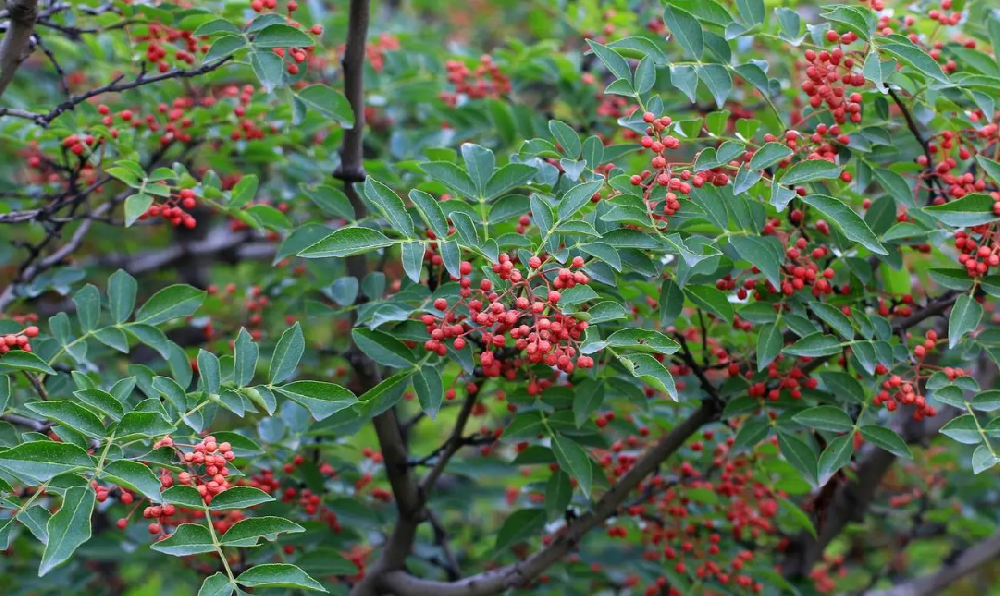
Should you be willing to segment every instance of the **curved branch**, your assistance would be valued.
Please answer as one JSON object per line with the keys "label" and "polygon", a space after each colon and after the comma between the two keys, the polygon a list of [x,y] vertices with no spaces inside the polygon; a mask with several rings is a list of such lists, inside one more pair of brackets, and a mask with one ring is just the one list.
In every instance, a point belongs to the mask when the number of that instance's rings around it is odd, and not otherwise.
{"label": "curved branch", "polygon": [[704,425],[714,421],[719,414],[720,406],[713,400],[707,400],[690,416],[675,427],[640,458],[628,473],[621,478],[598,502],[592,510],[570,524],[566,532],[557,537],[551,544],[525,560],[496,570],[480,573],[456,582],[438,582],[419,579],[403,571],[395,571],[385,574],[378,585],[390,593],[400,596],[488,596],[531,582],[575,548],[586,534],[617,513],[629,494],[666,459],[674,453]]}
{"label": "curved branch", "polygon": [[982,542],[965,550],[955,560],[946,563],[937,571],[929,575],[917,578],[894,586],[890,588],[865,592],[864,596],[931,596],[942,593],[945,588],[961,579],[986,563],[995,562],[1000,555],[1000,533],[996,533]]}

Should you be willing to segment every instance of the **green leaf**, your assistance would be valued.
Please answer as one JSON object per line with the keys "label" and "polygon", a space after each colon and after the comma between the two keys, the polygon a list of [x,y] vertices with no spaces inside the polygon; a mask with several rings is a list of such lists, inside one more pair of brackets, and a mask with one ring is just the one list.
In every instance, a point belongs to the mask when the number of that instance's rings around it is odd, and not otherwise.
{"label": "green leaf", "polygon": [[600,190],[603,185],[603,180],[596,180],[598,181],[585,182],[575,186],[567,191],[563,196],[558,205],[557,210],[557,216],[559,220],[566,220],[574,215],[587,204],[590,202],[592,195]]}
{"label": "green leaf", "polygon": [[684,298],[683,292],[678,284],[672,279],[669,278],[662,281],[658,302],[660,324],[664,327],[669,326],[680,315],[683,308]]}
{"label": "green leaf", "polygon": [[743,422],[738,431],[733,446],[733,450],[737,451],[747,448],[751,448],[764,439],[768,434],[771,427],[767,420],[760,417],[751,417]]}
{"label": "green leaf", "polygon": [[403,368],[414,365],[417,361],[411,350],[401,341],[384,332],[378,330],[361,328],[354,328],[352,332],[352,336],[360,349],[377,363],[390,367]]}
{"label": "green leaf", "polygon": [[467,173],[456,165],[450,162],[437,161],[420,164],[419,168],[429,175],[434,179],[444,184],[459,194],[468,197],[478,197],[478,191],[475,183]]}
{"label": "green leaf", "polygon": [[40,578],[71,557],[78,547],[90,539],[92,533],[91,520],[96,502],[96,494],[94,490],[89,486],[75,486],[66,490],[60,510],[50,518],[47,528],[49,538],[42,555],[38,574]]}
{"label": "green leaf", "polygon": [[13,350],[0,357],[0,373],[7,372],[11,370],[26,371],[44,374],[53,375],[57,374],[55,370],[33,352],[27,352],[20,350]]}
{"label": "green leaf", "polygon": [[136,491],[152,501],[157,502],[161,501],[160,492],[161,484],[159,478],[151,471],[149,467],[141,463],[125,460],[117,460],[106,465],[103,470],[105,479],[115,484],[125,486]]}
{"label": "green leaf", "polygon": [[539,534],[543,528],[547,519],[546,512],[540,509],[523,509],[512,512],[504,522],[498,533],[494,549],[498,553],[522,541]]}
{"label": "green leaf", "polygon": [[258,565],[244,572],[236,578],[236,582],[247,587],[288,587],[328,592],[325,588],[306,573],[294,565],[273,563]]}
{"label": "green leaf", "polygon": [[820,478],[826,477],[836,472],[849,463],[853,452],[853,433],[849,433],[844,435],[835,437],[829,441],[826,448],[820,456],[818,464],[818,469]]}
{"label": "green leaf", "polygon": [[829,12],[821,13],[820,16],[834,22],[839,23],[843,26],[842,29],[846,29],[855,33],[863,40],[868,41],[874,33],[876,25],[876,20],[874,14],[866,9],[853,6],[831,6],[826,7]]}
{"label": "green leaf", "polygon": [[260,204],[247,207],[243,212],[260,226],[266,229],[281,232],[292,229],[292,224],[284,214],[273,206]]}
{"label": "green leaf", "polygon": [[164,502],[183,506],[190,509],[197,509],[202,510],[207,508],[203,498],[195,488],[190,486],[175,485],[162,491],[161,497]]}
{"label": "green leaf", "polygon": [[[112,167],[107,169],[107,173],[116,179],[123,182],[129,186],[136,189],[140,189],[146,177],[146,173],[138,164],[134,164],[135,167]],[[121,166],[121,162],[117,162]]]}
{"label": "green leaf", "polygon": [[418,399],[422,411],[434,419],[440,408],[442,402],[444,389],[441,375],[435,367],[427,366],[419,368],[413,376],[412,383]]}
{"label": "green leaf", "polygon": [[145,214],[154,201],[153,197],[147,194],[139,193],[130,195],[125,199],[124,206],[124,219],[125,227],[131,227],[141,216]]}
{"label": "green leaf", "polygon": [[763,170],[775,165],[780,161],[793,155],[793,151],[784,144],[775,142],[769,142],[764,145],[754,153],[749,165],[750,169],[755,170]]}
{"label": "green leaf", "polygon": [[343,218],[347,220],[354,220],[356,216],[354,209],[344,192],[328,184],[321,184],[313,188],[304,185],[300,185],[301,190],[308,196],[310,200],[324,212],[329,215]]}
{"label": "green leaf", "polygon": [[891,75],[895,73],[898,62],[894,59],[882,60],[876,52],[872,51],[867,54],[863,66],[863,74],[866,79],[872,81],[880,93],[887,93],[886,83]]}
{"label": "green leaf", "polygon": [[[814,537],[817,537],[817,532],[809,515],[804,512],[794,503],[788,499],[779,497],[778,501],[781,510],[791,517],[794,522],[796,527],[804,529]],[[775,573],[771,579],[776,584],[784,580],[780,574]],[[796,593],[794,588],[788,585],[787,592]]]}
{"label": "green leaf", "polygon": [[227,20],[221,18],[217,18],[201,24],[194,32],[194,35],[198,37],[205,36],[209,36],[220,33],[235,34],[240,34],[240,29],[235,25]]}
{"label": "green leaf", "polygon": [[210,63],[222,59],[247,46],[246,39],[243,35],[223,35],[214,40],[209,50],[204,57],[204,63]]}
{"label": "green leaf", "polygon": [[927,54],[924,50],[912,43],[890,43],[881,44],[880,49],[894,56],[904,63],[912,67],[926,76],[940,83],[949,84],[950,80],[942,70],[939,64]]}
{"label": "green leaf", "polygon": [[259,185],[259,181],[256,175],[249,174],[243,176],[236,184],[233,188],[228,206],[232,208],[241,208],[249,203],[255,198]]}
{"label": "green leaf", "polygon": [[756,351],[757,359],[757,371],[763,371],[778,356],[784,344],[780,328],[775,324],[767,324],[761,328],[758,335]]}
{"label": "green leaf", "polygon": [[976,155],[976,161],[984,171],[996,184],[1000,184],[1000,162],[988,158],[982,155]]}
{"label": "green leaf", "polygon": [[101,438],[105,437],[105,428],[100,418],[88,410],[71,401],[59,401],[53,400],[32,402],[25,404],[28,409],[35,413],[65,425],[90,437]]}
{"label": "green leaf", "polygon": [[269,94],[275,88],[281,86],[285,70],[285,66],[281,58],[269,50],[257,51],[256,50],[249,53],[249,57],[251,66],[260,83]]}
{"label": "green leaf", "polygon": [[576,479],[581,490],[585,496],[589,498],[593,480],[591,460],[584,448],[571,439],[561,436],[553,437],[551,446],[560,468]]}
{"label": "green leaf", "polygon": [[197,357],[198,372],[204,384],[205,389],[208,393],[213,394],[219,393],[222,380],[221,377],[221,365],[219,359],[213,354],[200,348]]}
{"label": "green leaf", "polygon": [[796,422],[805,426],[816,429],[834,432],[845,432],[853,428],[854,423],[850,416],[840,408],[833,406],[824,405],[810,408],[797,413],[791,418]]}
{"label": "green leaf", "polygon": [[631,71],[625,59],[614,50],[603,45],[591,39],[586,39],[587,43],[590,47],[595,55],[599,58],[608,70],[618,79],[623,79],[630,83],[631,79]]}
{"label": "green leaf", "polygon": [[124,323],[131,315],[134,308],[137,289],[137,282],[133,277],[120,268],[109,279],[108,290],[109,306],[112,317],[116,323]]}
{"label": "green leaf", "polygon": [[153,543],[150,548],[153,550],[174,556],[187,556],[215,551],[216,547],[212,539],[212,535],[206,526],[201,524],[186,523],[178,526],[172,535],[162,540]]}
{"label": "green leaf", "polygon": [[648,354],[632,354],[627,356],[618,356],[619,360],[631,374],[656,389],[665,392],[674,401],[678,400],[676,388],[673,378],[664,366],[652,356]]}
{"label": "green leaf", "polygon": [[263,537],[271,541],[277,540],[278,534],[306,532],[302,526],[280,517],[269,516],[245,519],[234,524],[220,539],[220,545],[227,545],[256,538]]}
{"label": "green leaf", "polygon": [[570,478],[568,474],[561,470],[557,470],[550,476],[546,485],[545,498],[545,508],[550,519],[555,519],[564,515],[572,498],[572,487]]}
{"label": "green leaf", "polygon": [[203,302],[207,294],[206,292],[185,284],[175,284],[167,287],[157,292],[136,312],[135,322],[154,326],[166,321],[176,318],[189,316],[195,313]]}
{"label": "green leaf", "polygon": [[258,343],[254,342],[245,328],[241,328],[234,345],[234,381],[238,387],[244,387],[250,384],[254,376],[257,363],[259,356],[259,348]]}
{"label": "green leaf", "polygon": [[228,577],[223,572],[218,572],[205,579],[196,596],[231,596],[235,588],[235,584],[229,581]]}
{"label": "green leaf", "polygon": [[411,242],[405,242],[400,245],[401,251],[401,260],[407,277],[415,283],[419,283],[422,269],[425,251],[423,243]]}
{"label": "green leaf", "polygon": [[989,469],[1000,462],[1000,458],[995,455],[988,444],[985,443],[978,446],[974,452],[972,458],[972,465],[974,474],[979,474]]}
{"label": "green leaf", "polygon": [[743,22],[749,25],[755,25],[764,23],[765,19],[765,9],[764,0],[736,0],[738,11]]}
{"label": "green leaf", "polygon": [[729,323],[732,319],[734,313],[732,305],[725,294],[713,286],[703,285],[693,285],[684,288],[684,292],[691,301],[715,316]]}
{"label": "green leaf", "polygon": [[81,329],[85,333],[97,327],[98,325],[100,313],[100,292],[93,284],[88,284],[73,295],[73,299]]}
{"label": "green leaf", "polygon": [[276,346],[270,362],[269,371],[269,382],[273,384],[282,382],[293,374],[304,352],[305,346],[304,337],[300,326],[297,321],[294,326],[284,331]]}
{"label": "green leaf", "polygon": [[414,189],[408,195],[410,199],[416,206],[428,225],[429,229],[440,239],[446,238],[448,234],[448,225],[443,210],[437,200],[425,192]]}
{"label": "green leaf", "polygon": [[913,459],[910,451],[901,437],[887,427],[872,425],[865,425],[860,427],[860,430],[864,439],[880,448],[900,457],[908,459]]}
{"label": "green leaf", "polygon": [[617,271],[621,271],[622,267],[622,263],[621,258],[617,250],[613,247],[604,243],[597,242],[593,243],[579,245],[580,250],[603,261]]}
{"label": "green leaf", "polygon": [[704,48],[704,36],[701,24],[692,14],[676,6],[667,4],[664,11],[664,20],[673,35],[689,57],[698,60],[702,59]]}
{"label": "green leaf", "polygon": [[321,381],[301,380],[274,388],[282,394],[305,407],[313,416],[317,420],[322,420],[355,404],[359,400],[352,392],[336,384]]}
{"label": "green leaf", "polygon": [[810,484],[815,485],[818,480],[818,463],[816,455],[810,447],[799,438],[779,431],[778,436],[778,446],[781,454]]}
{"label": "green leaf", "polygon": [[529,164],[509,163],[493,173],[486,185],[485,194],[485,199],[491,199],[526,183],[538,174],[538,170]]}
{"label": "green leaf", "polygon": [[26,526],[33,535],[43,544],[48,544],[48,524],[51,518],[51,514],[48,509],[40,505],[35,505],[16,513],[16,519]]}
{"label": "green leaf", "polygon": [[[858,380],[846,373],[839,371],[825,371],[820,373],[820,377],[828,390],[838,397],[846,397],[858,403],[863,403],[865,400],[865,392]],[[863,344],[854,344],[855,349],[856,347]]]}
{"label": "green leaf", "polygon": [[484,194],[487,183],[495,169],[495,157],[492,150],[482,146],[470,143],[463,143],[460,149],[468,172],[478,190],[478,197]]}
{"label": "green leaf", "polygon": [[147,437],[151,438],[163,436],[175,429],[159,413],[149,412],[129,412],[123,416],[115,430],[117,438],[134,437]]}
{"label": "green leaf", "polygon": [[[797,40],[801,41],[800,37],[801,29],[801,17],[796,11],[789,8],[781,7],[775,9],[775,15],[777,16],[784,39],[793,41]],[[798,43],[793,44],[798,46]]]}
{"label": "green leaf", "polygon": [[364,191],[367,198],[386,219],[393,228],[405,237],[412,239],[415,235],[412,220],[407,212],[403,201],[388,187],[369,176],[364,183]]}
{"label": "green leaf", "polygon": [[962,198],[939,205],[930,205],[923,210],[947,225],[962,228],[977,226],[1000,219],[993,211],[995,202],[989,194],[978,193],[966,195]]}
{"label": "green leaf", "polygon": [[779,251],[767,239],[756,236],[733,236],[729,240],[740,257],[758,268],[774,288],[781,288],[781,283],[779,269],[780,265],[779,258]]}
{"label": "green leaf", "polygon": [[697,72],[700,79],[706,85],[713,96],[719,109],[723,108],[728,97],[732,90],[732,78],[729,71],[723,66],[716,64],[705,64],[697,68]]}
{"label": "green leaf", "polygon": [[810,303],[809,308],[835,331],[846,340],[852,340],[854,336],[854,332],[851,320],[836,307],[825,303],[816,302]]}
{"label": "green leaf", "polygon": [[11,395],[11,378],[7,375],[0,375],[0,412],[4,412],[9,403]]}
{"label": "green leaf", "polygon": [[252,42],[255,47],[260,48],[303,48],[315,45],[313,39],[300,30],[290,25],[282,24],[272,24],[259,31]]}
{"label": "green leaf", "polygon": [[964,444],[977,444],[983,442],[984,438],[980,432],[975,416],[972,414],[964,414],[951,420],[940,429],[940,433]]}
{"label": "green leaf", "polygon": [[650,91],[655,84],[656,78],[656,68],[652,57],[645,57],[640,62],[636,68],[634,79],[635,92],[639,95],[644,95]]}
{"label": "green leaf", "polygon": [[657,331],[632,328],[617,330],[607,338],[607,344],[612,347],[645,352],[655,352],[663,354],[672,354],[680,350],[680,344]]}
{"label": "green leaf", "polygon": [[213,497],[210,504],[211,511],[246,509],[264,503],[274,501],[273,497],[259,489],[247,486],[236,486],[226,490]]}
{"label": "green leaf", "polygon": [[825,159],[810,159],[793,164],[788,168],[780,178],[780,182],[787,185],[800,184],[821,180],[837,178],[840,174],[843,167]]}
{"label": "green leaf", "polygon": [[981,392],[975,396],[971,403],[972,407],[978,411],[987,412],[992,412],[1000,409],[1000,390],[991,389]]}
{"label": "green leaf", "polygon": [[326,85],[316,84],[307,87],[298,93],[297,97],[309,108],[315,111],[327,119],[338,122],[345,128],[352,128],[355,118],[351,105],[343,94]]}
{"label": "green leaf", "polygon": [[318,242],[299,252],[298,256],[308,258],[343,257],[371,252],[375,250],[389,246],[395,243],[380,232],[372,229],[360,227],[347,227],[337,230]]}
{"label": "green leaf", "polygon": [[605,388],[603,383],[589,381],[585,381],[576,387],[574,396],[572,409],[577,427],[581,427],[590,417],[594,413],[603,405],[605,397]]}
{"label": "green leaf", "polygon": [[586,313],[590,315],[589,324],[596,324],[616,320],[627,319],[628,315],[623,306],[616,302],[606,301],[593,305]]}
{"label": "green leaf", "polygon": [[838,199],[826,195],[812,194],[802,198],[803,203],[814,207],[835,223],[848,239],[858,242],[874,253],[881,255],[887,255],[888,251],[879,243],[876,236],[861,217],[849,206]]}
{"label": "green leaf", "polygon": [[557,120],[550,120],[548,123],[548,129],[561,147],[563,154],[570,158],[575,159],[579,157],[581,153],[582,147],[578,132],[564,122]]}
{"label": "green leaf", "polygon": [[415,366],[408,369],[397,373],[385,379],[373,388],[361,395],[358,399],[361,402],[368,408],[379,407],[381,400],[387,394],[391,395],[396,390],[402,386],[416,371]]}
{"label": "green leaf", "polygon": [[[96,388],[90,388],[76,391],[73,394],[82,402],[109,416],[113,419],[117,421],[121,419],[125,412],[122,404],[109,393]],[[0,402],[4,401],[0,398]]]}
{"label": "green leaf", "polygon": [[983,306],[967,294],[960,294],[951,310],[949,318],[949,348],[954,348],[961,340],[964,335],[975,330],[978,326],[983,314]]}
{"label": "green leaf", "polygon": [[817,357],[828,356],[836,354],[840,352],[841,348],[840,342],[833,336],[829,335],[825,335],[821,332],[816,332],[804,337],[791,346],[784,348],[785,353],[795,356],[816,358]]}

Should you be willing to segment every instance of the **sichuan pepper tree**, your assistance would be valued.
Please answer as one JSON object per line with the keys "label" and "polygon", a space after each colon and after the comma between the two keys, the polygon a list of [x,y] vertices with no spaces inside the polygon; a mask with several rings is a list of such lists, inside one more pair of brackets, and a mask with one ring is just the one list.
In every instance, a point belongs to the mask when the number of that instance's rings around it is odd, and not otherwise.
{"label": "sichuan pepper tree", "polygon": [[937,594],[996,559],[997,376],[1000,221],[1000,16],[990,2],[874,0],[827,5],[756,0],[466,2],[61,2],[9,0],[0,15],[0,312],[0,577],[11,594],[273,594],[324,591],[355,596],[486,596],[494,594]]}

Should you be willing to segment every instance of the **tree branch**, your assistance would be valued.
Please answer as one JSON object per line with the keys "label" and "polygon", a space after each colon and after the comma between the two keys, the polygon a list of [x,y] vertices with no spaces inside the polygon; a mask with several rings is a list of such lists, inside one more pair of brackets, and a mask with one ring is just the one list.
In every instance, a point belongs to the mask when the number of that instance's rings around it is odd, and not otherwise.
{"label": "tree branch", "polygon": [[483,572],[456,582],[436,582],[419,579],[403,571],[393,571],[384,575],[378,586],[391,593],[400,596],[489,596],[530,582],[567,555],[588,532],[601,525],[607,519],[615,515],[630,493],[639,486],[645,478],[656,470],[660,463],[673,454],[704,425],[714,421],[720,412],[720,404],[713,400],[706,400],[701,407],[674,428],[650,449],[642,455],[632,468],[600,499],[593,509],[570,524],[566,532],[560,535],[549,545],[525,560],[496,570]]}
{"label": "tree branch", "polygon": [[941,593],[945,588],[961,579],[986,563],[995,562],[1000,555],[1000,533],[996,533],[982,542],[965,550],[956,560],[947,563],[934,573],[908,581],[886,589],[865,592],[865,596],[933,596]]}
{"label": "tree branch", "polygon": [[420,491],[425,497],[431,493],[435,484],[450,460],[467,442],[463,440],[464,430],[476,400],[477,393],[470,392],[466,398],[462,408],[457,417],[452,434],[447,441],[443,452],[434,466],[420,483]]}
{"label": "tree branch", "polygon": [[29,52],[32,34],[38,17],[37,0],[8,0],[8,13],[10,20],[9,28],[0,41],[0,95],[1,97],[12,80],[17,69],[27,56]]}

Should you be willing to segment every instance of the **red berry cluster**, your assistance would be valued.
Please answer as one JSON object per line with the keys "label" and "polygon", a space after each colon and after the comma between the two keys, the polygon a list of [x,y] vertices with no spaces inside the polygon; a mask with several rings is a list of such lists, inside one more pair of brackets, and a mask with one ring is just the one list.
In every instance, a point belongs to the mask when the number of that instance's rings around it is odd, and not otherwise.
{"label": "red berry cluster", "polygon": [[[815,109],[825,105],[837,123],[842,124],[849,119],[855,124],[862,121],[862,96],[858,93],[847,94],[848,87],[864,87],[865,79],[862,73],[854,71],[855,61],[851,57],[846,57],[842,48],[837,47],[830,51],[807,49],[804,53],[805,62],[797,62],[797,67],[804,70],[806,80],[801,84],[801,88],[809,98],[810,106]],[[826,36],[833,41],[849,44],[855,40],[856,36],[852,31],[839,35],[831,29]]]}
{"label": "red berry cluster", "polygon": [[4,354],[14,350],[20,350],[26,352],[32,352],[32,347],[29,340],[38,336],[39,330],[36,326],[29,326],[17,333],[10,333],[0,337],[0,354]]}
{"label": "red berry cluster", "polygon": [[[511,282],[510,288],[501,293],[494,291],[492,280],[483,278],[477,290],[472,290],[471,263],[462,262],[460,272],[460,299],[451,305],[445,297],[436,299],[433,306],[444,315],[426,314],[421,318],[431,338],[424,344],[426,350],[442,355],[446,353],[446,341],[451,340],[456,350],[465,349],[469,337],[474,338],[482,350],[479,356],[484,376],[496,377],[505,372],[512,379],[517,373],[518,362],[512,359],[505,361],[493,351],[508,346],[508,334],[518,352],[525,352],[529,363],[544,363],[570,373],[575,367],[588,368],[593,366],[593,359],[578,353],[577,346],[587,323],[561,313],[557,305],[561,297],[560,290],[588,283],[589,279],[581,270],[574,271],[569,267],[542,269],[545,262],[540,256],[531,256],[526,273],[518,268],[516,259],[503,253],[492,269],[500,278]],[[580,268],[584,263],[582,257],[575,257],[570,267]],[[466,315],[459,307],[467,309]]]}
{"label": "red berry cluster", "polygon": [[178,193],[165,199],[160,203],[151,205],[144,214],[139,217],[140,221],[158,217],[168,221],[175,227],[183,225],[185,228],[192,229],[197,226],[197,220],[188,212],[197,205],[196,194],[192,189],[181,189]]}
{"label": "red berry cluster", "polygon": [[[933,330],[928,330],[925,335],[925,340],[913,348],[913,356],[915,363],[905,380],[900,374],[893,374],[881,382],[879,391],[875,396],[873,402],[876,406],[884,406],[890,412],[896,411],[900,404],[906,406],[912,406],[912,416],[914,420],[919,422],[925,418],[935,416],[938,410],[932,405],[928,404],[926,398],[918,393],[921,386],[921,379],[927,375],[921,374],[925,372],[933,373],[938,368],[922,363],[926,353],[934,349],[938,340],[937,333]],[[963,368],[944,367],[940,369],[952,381],[966,374]],[[880,365],[876,372],[882,374],[888,373],[887,367]]]}
{"label": "red berry cluster", "polygon": [[82,155],[99,142],[94,136],[87,134],[82,137],[74,133],[63,138],[62,145],[75,155],[80,156]]}
{"label": "red berry cluster", "polygon": [[442,92],[440,96],[449,106],[453,107],[457,105],[459,96],[466,96],[470,98],[502,97],[511,92],[511,84],[509,78],[503,73],[490,55],[485,54],[480,57],[480,63],[472,70],[463,62],[459,60],[448,60],[445,64],[448,81],[454,86],[455,90]]}
{"label": "red berry cluster", "polygon": [[[986,276],[990,268],[1000,266],[1000,242],[997,237],[997,231],[991,226],[984,225],[966,231],[960,230],[956,231],[954,245],[960,252],[957,260],[966,270],[967,275],[974,278]],[[993,207],[994,213],[1000,214],[1000,193],[991,193],[995,201]]]}
{"label": "red berry cluster", "polygon": [[[206,42],[199,46],[199,39],[195,37],[191,31],[176,29],[159,23],[149,24],[148,34],[135,36],[137,42],[147,42],[146,59],[151,63],[157,64],[158,71],[162,73],[169,71],[173,65],[168,61],[170,54],[167,48],[173,51],[173,57],[177,62],[192,65],[196,62],[196,56],[197,52],[206,53],[210,47]],[[179,42],[183,45],[183,49],[178,48],[174,45]],[[205,42],[208,38],[202,36],[201,40]]]}

